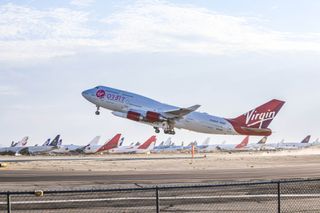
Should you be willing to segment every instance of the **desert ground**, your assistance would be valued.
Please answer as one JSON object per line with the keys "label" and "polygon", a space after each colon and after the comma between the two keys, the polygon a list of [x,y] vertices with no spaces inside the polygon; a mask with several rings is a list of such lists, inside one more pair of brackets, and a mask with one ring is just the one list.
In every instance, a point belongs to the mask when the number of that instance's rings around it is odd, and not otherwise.
{"label": "desert ground", "polygon": [[115,155],[111,154],[79,156],[0,156],[0,162],[7,162],[7,167],[0,169],[0,179],[2,186],[2,190],[24,190],[41,188],[50,189],[94,187],[128,187],[140,185],[196,183],[221,182],[239,181],[260,180],[267,180],[291,178],[311,178],[320,177],[320,147],[313,147],[308,149],[285,151],[259,152],[238,152],[230,153],[226,152],[206,153],[199,153],[192,159],[190,154],[185,153],[157,154],[139,154]]}

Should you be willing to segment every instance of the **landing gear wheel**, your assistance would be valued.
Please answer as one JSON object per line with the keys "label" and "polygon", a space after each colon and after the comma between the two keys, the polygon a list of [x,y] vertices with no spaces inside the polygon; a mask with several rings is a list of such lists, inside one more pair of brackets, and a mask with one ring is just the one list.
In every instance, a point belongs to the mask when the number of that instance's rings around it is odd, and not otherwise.
{"label": "landing gear wheel", "polygon": [[97,107],[97,109],[95,113],[96,115],[100,115],[100,110],[99,112],[100,107],[99,106],[95,106]]}
{"label": "landing gear wheel", "polygon": [[155,127],[154,126],[155,132],[156,133],[160,133],[160,132],[159,128]]}
{"label": "landing gear wheel", "polygon": [[164,130],[164,133],[167,134],[175,135],[175,131],[173,130]]}

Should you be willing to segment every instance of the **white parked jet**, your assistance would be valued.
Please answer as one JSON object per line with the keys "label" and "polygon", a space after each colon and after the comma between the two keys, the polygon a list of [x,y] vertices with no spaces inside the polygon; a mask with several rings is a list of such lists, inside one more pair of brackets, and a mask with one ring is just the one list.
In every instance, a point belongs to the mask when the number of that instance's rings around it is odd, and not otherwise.
{"label": "white parked jet", "polygon": [[249,144],[244,148],[247,150],[259,151],[260,150],[268,150],[269,148],[270,147],[266,146],[267,138],[267,136],[264,136],[263,138],[258,141],[258,143],[253,144]]}
{"label": "white parked jet", "polygon": [[140,145],[132,147],[120,147],[109,150],[109,153],[126,154],[124,153],[131,154],[138,154],[147,153],[151,151],[153,149],[156,142],[156,136],[151,136],[148,140]]}
{"label": "white parked jet", "polygon": [[220,117],[213,116],[206,113],[195,112],[201,105],[195,105],[187,108],[183,108],[161,103],[155,100],[133,93],[103,86],[98,86],[96,87],[82,92],[82,96],[97,107],[96,115],[100,114],[100,107],[111,110],[113,115],[125,118],[150,125],[154,127],[156,134],[160,132],[159,128],[162,128],[166,134],[175,134],[175,127],[203,133],[233,135],[248,135],[269,136],[273,132],[268,127],[271,122],[275,117],[285,102],[278,100],[272,100],[244,114],[232,119],[228,119]]}
{"label": "white parked jet", "polygon": [[26,155],[32,155],[47,154],[51,151],[58,148],[58,144],[60,140],[60,135],[57,135],[50,143],[50,139],[49,139],[41,146],[32,146],[24,147],[23,149],[19,150],[19,154]]}
{"label": "white parked jet", "polygon": [[0,155],[19,155],[20,150],[22,150],[26,145],[28,141],[29,137],[25,136],[27,137],[25,137],[21,140],[17,142],[12,142],[11,146],[9,147],[4,147],[0,148]]}
{"label": "white parked jet", "polygon": [[306,135],[306,139],[305,137],[301,142],[295,142],[287,143],[283,142],[278,144],[277,147],[277,149],[296,149],[303,148],[311,146],[311,144],[309,142],[311,137],[309,134],[307,137]]}
{"label": "white parked jet", "polygon": [[52,153],[59,154],[68,154],[66,153],[74,154],[78,154],[82,152],[85,148],[85,147],[90,146],[96,146],[98,143],[100,139],[100,136],[97,136],[91,140],[88,145],[82,146],[72,144],[68,145],[62,145],[58,146],[58,148],[52,151]]}

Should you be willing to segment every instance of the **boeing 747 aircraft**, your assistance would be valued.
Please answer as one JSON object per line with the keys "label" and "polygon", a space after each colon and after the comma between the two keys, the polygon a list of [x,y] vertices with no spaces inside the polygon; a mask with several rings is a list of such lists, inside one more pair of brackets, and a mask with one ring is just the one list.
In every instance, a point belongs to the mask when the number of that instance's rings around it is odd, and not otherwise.
{"label": "boeing 747 aircraft", "polygon": [[274,99],[238,117],[229,119],[210,115],[206,113],[196,112],[200,105],[195,105],[187,108],[183,108],[161,103],[157,101],[137,94],[108,87],[102,86],[98,86],[94,88],[86,90],[82,92],[82,96],[97,107],[96,115],[100,115],[100,107],[111,110],[113,115],[125,118],[153,126],[156,133],[159,133],[162,128],[165,134],[175,134],[175,128],[184,129],[202,133],[214,134],[237,135],[245,135],[268,136],[272,134],[272,131],[268,127],[279,111],[285,102]]}

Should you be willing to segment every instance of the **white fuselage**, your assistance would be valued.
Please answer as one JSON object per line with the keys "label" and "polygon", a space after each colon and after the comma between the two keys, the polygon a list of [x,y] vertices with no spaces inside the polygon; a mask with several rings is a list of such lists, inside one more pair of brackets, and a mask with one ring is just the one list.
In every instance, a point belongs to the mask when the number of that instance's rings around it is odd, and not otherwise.
{"label": "white fuselage", "polygon": [[[113,114],[117,116],[127,118],[127,112],[131,110],[138,112],[144,113],[148,111],[157,112],[162,112],[179,109],[179,107],[174,106],[161,103],[152,99],[143,96],[128,92],[107,87],[101,86],[96,87],[96,88],[84,91],[82,94],[87,100],[91,102],[97,106],[113,111]],[[223,118],[210,115],[206,113],[196,112],[192,112],[180,118],[175,120],[175,127],[189,130],[203,133],[216,134],[223,134],[234,135],[238,134],[234,129],[230,122]],[[139,121],[141,122],[155,127],[162,128],[166,123],[160,122],[151,122]],[[106,92],[102,97],[98,97],[97,93],[100,89]]]}
{"label": "white fuselage", "polygon": [[[130,146],[126,147],[122,147],[114,148],[108,151],[108,153],[121,154],[141,154],[150,152],[153,148],[153,145],[150,145],[150,147],[146,149],[139,149],[139,148],[135,146],[135,147]],[[155,143],[154,141],[153,144]]]}

